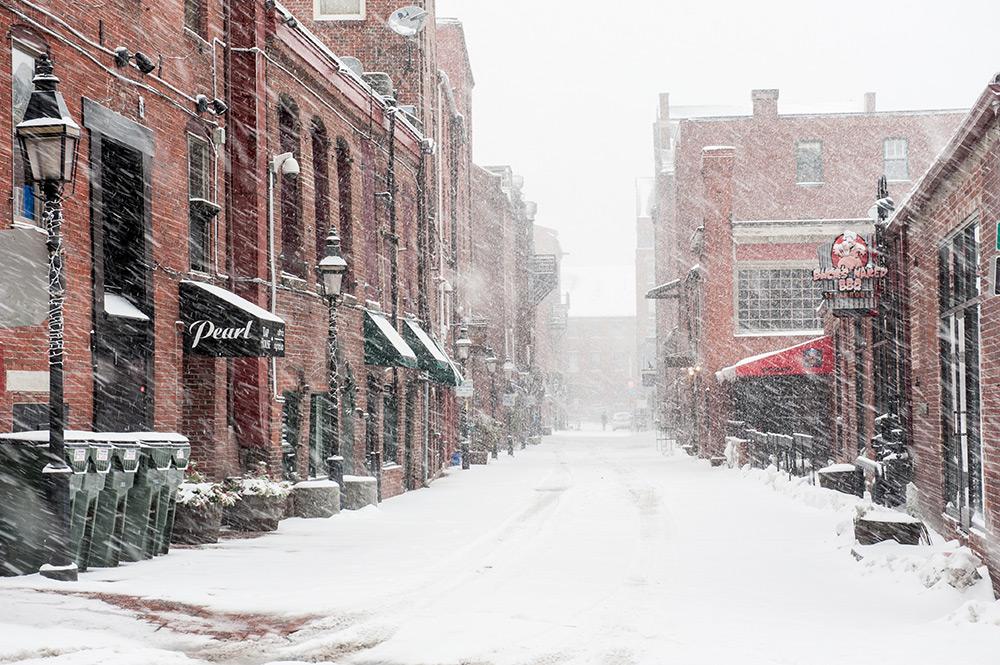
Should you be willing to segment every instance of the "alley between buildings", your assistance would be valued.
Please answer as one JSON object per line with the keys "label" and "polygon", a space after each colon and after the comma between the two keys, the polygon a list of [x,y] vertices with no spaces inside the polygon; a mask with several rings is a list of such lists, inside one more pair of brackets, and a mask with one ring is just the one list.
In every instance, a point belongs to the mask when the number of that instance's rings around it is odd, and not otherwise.
{"label": "alley between buildings", "polygon": [[988,582],[962,593],[942,583],[927,589],[913,572],[857,563],[836,531],[850,515],[850,498],[832,491],[801,487],[811,502],[761,481],[768,473],[712,468],[707,461],[660,451],[652,434],[565,432],[486,466],[451,471],[430,489],[415,491],[384,504],[324,520],[286,519],[276,533],[195,549],[179,549],[160,559],[87,572],[71,589],[33,576],[0,580],[0,662],[123,665],[197,662],[427,664],[685,663],[689,665],[807,663],[814,665],[852,663],[915,664],[947,662],[960,641],[965,664],[995,663],[1000,646],[998,627],[966,620],[978,600],[990,599]]}

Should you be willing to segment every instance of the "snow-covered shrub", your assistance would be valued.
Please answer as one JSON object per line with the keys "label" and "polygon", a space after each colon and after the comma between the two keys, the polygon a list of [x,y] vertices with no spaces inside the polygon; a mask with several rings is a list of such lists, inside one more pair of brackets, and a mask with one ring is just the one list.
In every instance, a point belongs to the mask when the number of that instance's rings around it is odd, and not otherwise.
{"label": "snow-covered shrub", "polygon": [[234,505],[240,498],[240,494],[220,483],[208,482],[203,475],[198,471],[193,461],[188,468],[186,481],[178,487],[177,498],[177,503],[181,505],[196,509],[203,508],[210,505],[219,505],[225,507]]}
{"label": "snow-covered shrub", "polygon": [[224,484],[227,490],[243,496],[254,496],[280,498],[285,498],[292,492],[292,483],[284,481],[275,481],[268,475],[266,462],[258,464],[256,473],[247,473],[243,477],[227,479]]}

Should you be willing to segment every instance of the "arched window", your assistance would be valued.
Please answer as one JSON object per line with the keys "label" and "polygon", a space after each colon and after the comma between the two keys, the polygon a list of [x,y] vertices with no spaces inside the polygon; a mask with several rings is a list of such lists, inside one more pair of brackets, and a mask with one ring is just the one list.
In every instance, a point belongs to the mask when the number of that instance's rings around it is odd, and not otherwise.
{"label": "arched window", "polygon": [[352,166],[353,160],[350,154],[350,148],[346,140],[342,137],[338,137],[336,141],[337,176],[338,192],[339,222],[342,247],[342,253],[348,264],[348,270],[345,281],[345,287],[351,289],[354,283],[352,258],[353,254],[352,191]]}
{"label": "arched window", "polygon": [[[307,274],[303,248],[304,242],[301,203],[301,188],[298,174],[280,174],[281,245],[281,270],[304,279]],[[284,95],[279,98],[278,111],[278,119],[280,152],[291,152],[297,160],[301,159],[299,111],[294,101]]]}
{"label": "arched window", "polygon": [[314,184],[315,229],[315,250],[317,263],[326,255],[325,240],[331,228],[330,221],[329,151],[329,139],[324,125],[321,119],[314,117],[311,127],[312,157]]}

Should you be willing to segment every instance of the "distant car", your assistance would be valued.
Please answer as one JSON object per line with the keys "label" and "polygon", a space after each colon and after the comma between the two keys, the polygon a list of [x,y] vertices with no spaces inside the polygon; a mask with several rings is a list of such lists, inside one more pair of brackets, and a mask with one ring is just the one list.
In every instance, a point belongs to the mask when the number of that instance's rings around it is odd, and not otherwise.
{"label": "distant car", "polygon": [[611,427],[612,431],[616,431],[620,429],[628,430],[632,429],[633,423],[632,413],[628,412],[617,412],[612,416],[611,423]]}

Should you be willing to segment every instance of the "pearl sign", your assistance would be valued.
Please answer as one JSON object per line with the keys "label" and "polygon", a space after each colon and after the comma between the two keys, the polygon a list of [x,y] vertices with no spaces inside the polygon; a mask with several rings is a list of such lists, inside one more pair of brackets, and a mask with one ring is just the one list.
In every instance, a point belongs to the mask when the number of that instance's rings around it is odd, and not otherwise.
{"label": "pearl sign", "polygon": [[285,350],[285,323],[274,314],[231,292],[215,285],[191,281],[183,281],[180,285],[181,307],[184,324],[185,350],[191,354],[221,357],[283,357]]}

